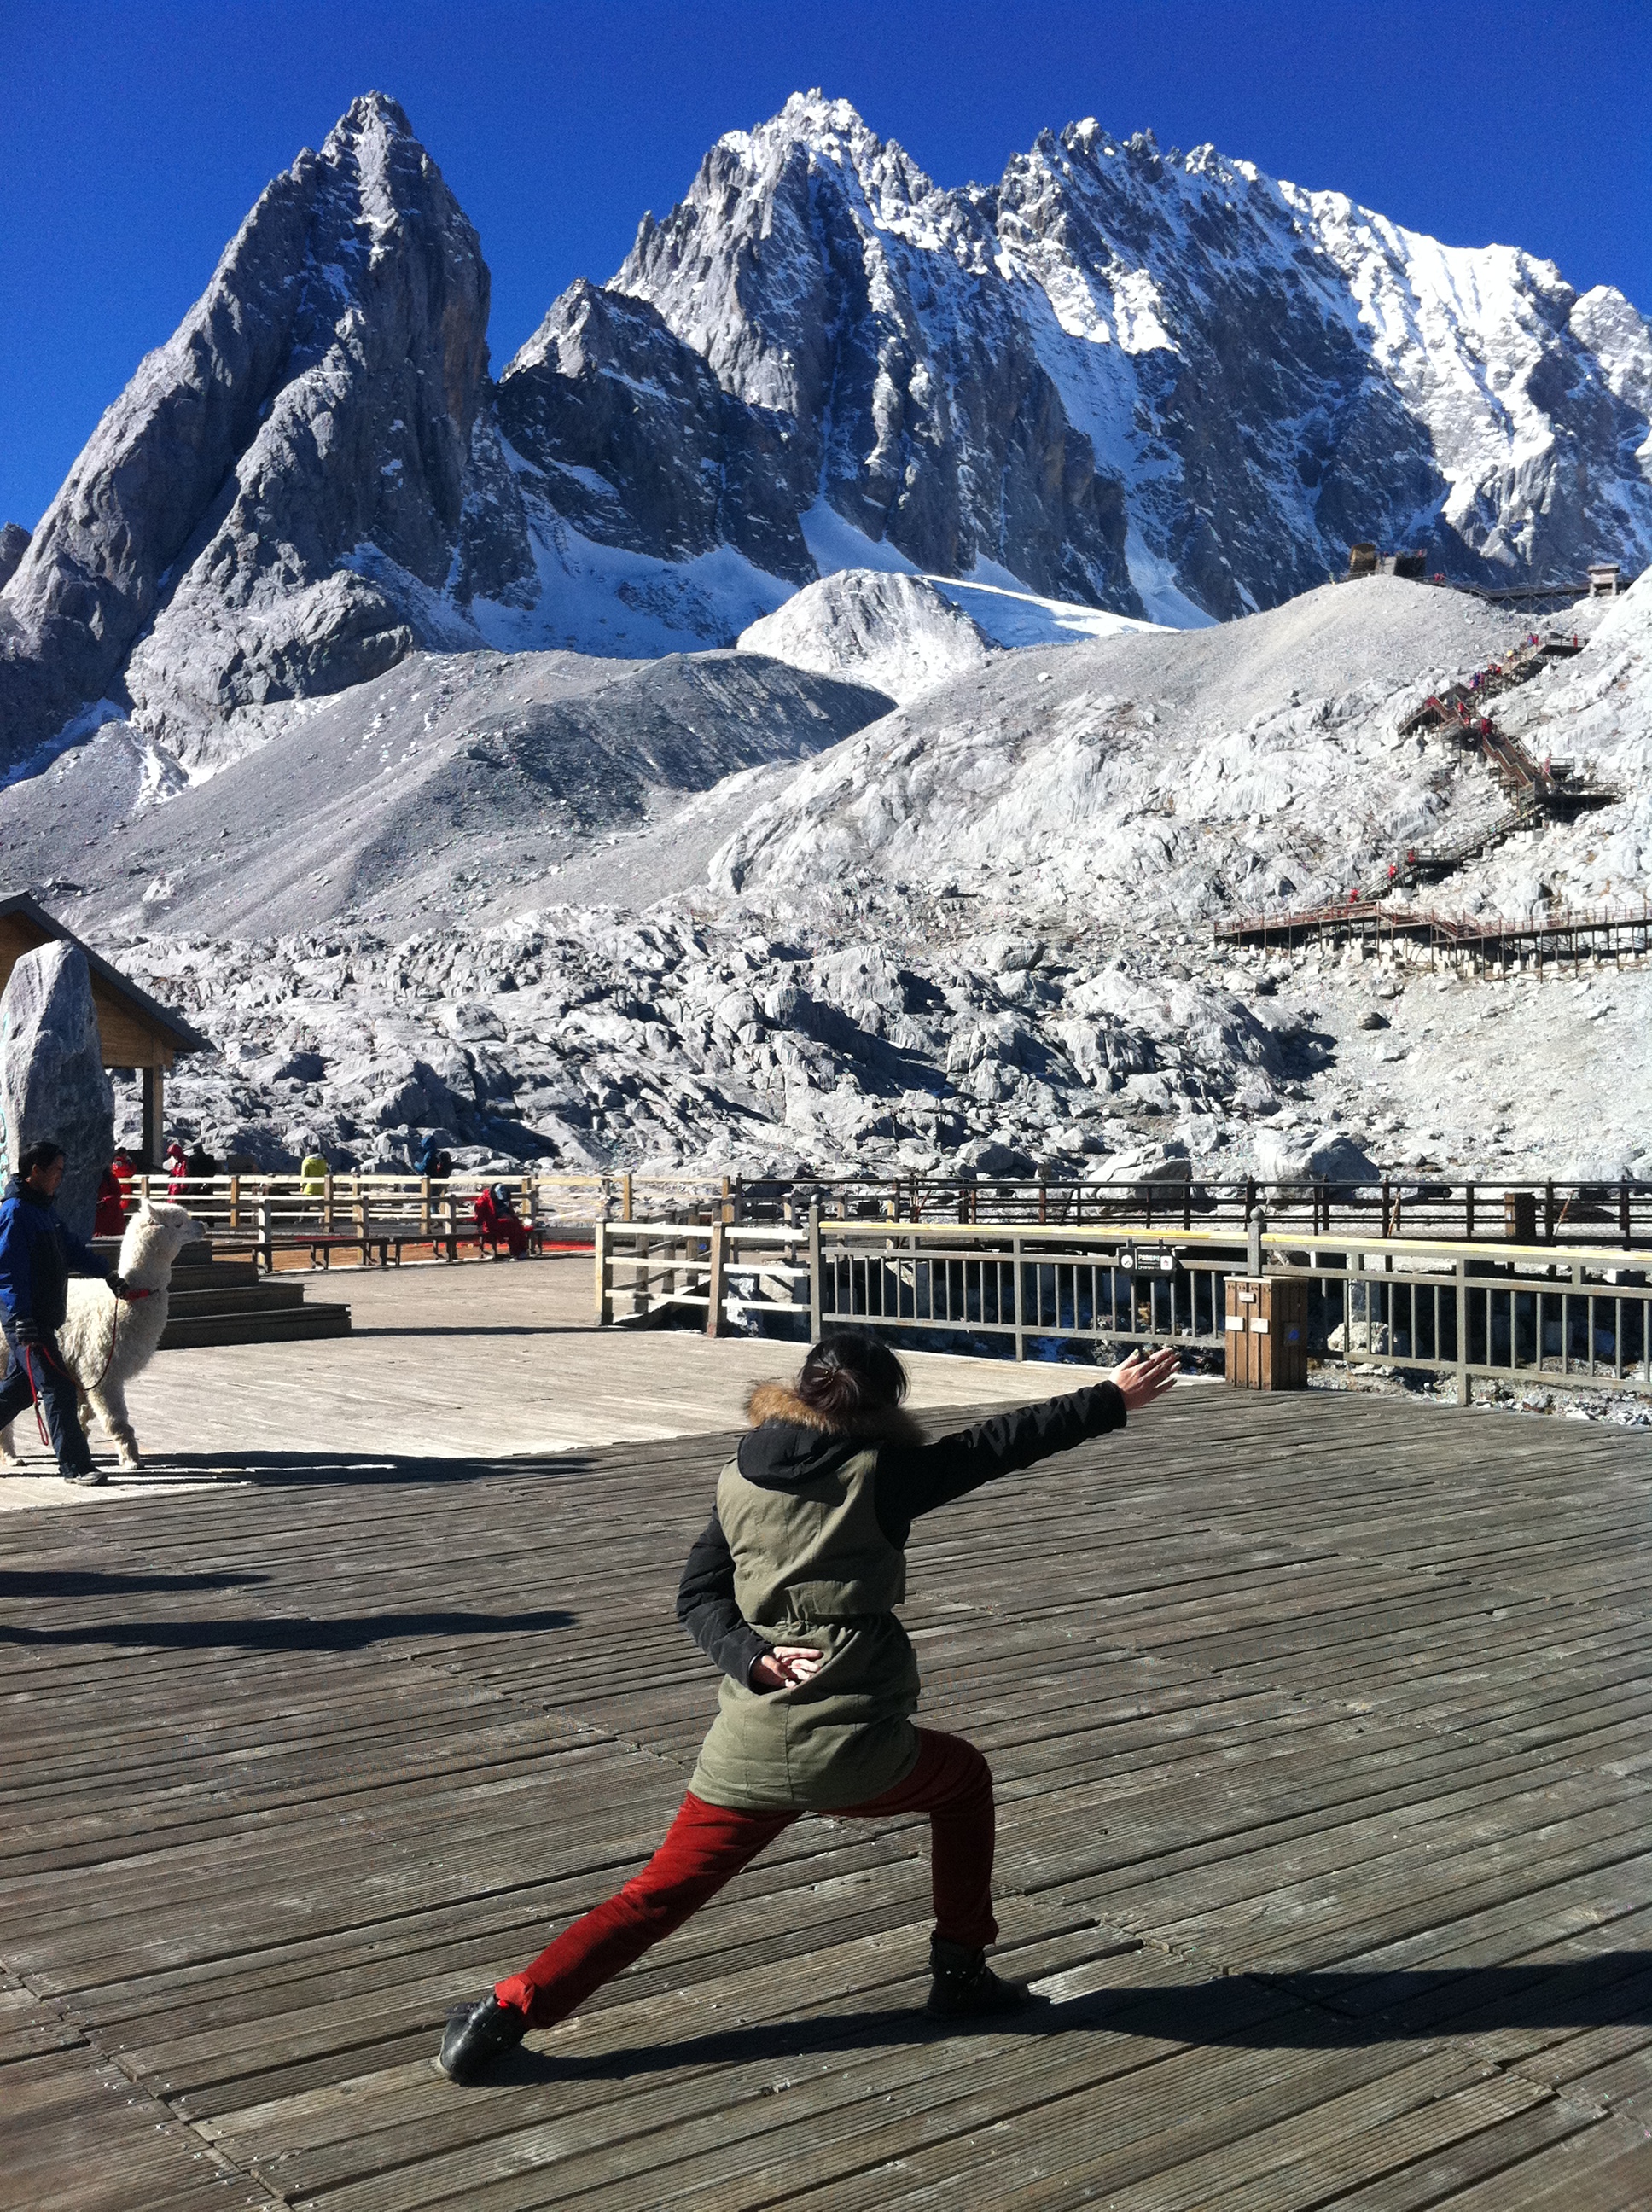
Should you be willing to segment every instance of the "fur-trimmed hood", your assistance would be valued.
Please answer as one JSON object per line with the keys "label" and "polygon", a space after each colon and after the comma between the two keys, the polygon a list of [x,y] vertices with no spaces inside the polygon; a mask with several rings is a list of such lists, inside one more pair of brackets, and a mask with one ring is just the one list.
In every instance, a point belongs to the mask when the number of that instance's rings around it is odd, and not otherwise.
{"label": "fur-trimmed hood", "polygon": [[755,1385],[747,1397],[747,1415],[750,1426],[738,1448],[738,1461],[741,1475],[765,1488],[799,1489],[835,1472],[847,1460],[873,1443],[913,1444],[921,1441],[921,1431],[913,1419],[899,1407],[880,1408],[847,1419],[808,1406],[789,1384],[769,1382]]}

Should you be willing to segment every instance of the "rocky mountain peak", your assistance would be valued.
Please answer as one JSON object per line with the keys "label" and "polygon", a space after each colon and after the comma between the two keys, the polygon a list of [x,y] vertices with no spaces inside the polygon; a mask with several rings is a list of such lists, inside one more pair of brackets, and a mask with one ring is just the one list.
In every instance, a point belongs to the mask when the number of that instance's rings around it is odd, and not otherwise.
{"label": "rocky mountain peak", "polygon": [[175,336],[144,360],[80,456],[7,588],[0,657],[0,719],[12,749],[44,736],[79,702],[124,687],[141,726],[187,759],[200,757],[217,719],[238,706],[325,692],[384,670],[433,627],[458,538],[471,436],[485,379],[489,280],[475,233],[396,102],[375,93],[355,101],[318,154],[307,149],[263,192]]}

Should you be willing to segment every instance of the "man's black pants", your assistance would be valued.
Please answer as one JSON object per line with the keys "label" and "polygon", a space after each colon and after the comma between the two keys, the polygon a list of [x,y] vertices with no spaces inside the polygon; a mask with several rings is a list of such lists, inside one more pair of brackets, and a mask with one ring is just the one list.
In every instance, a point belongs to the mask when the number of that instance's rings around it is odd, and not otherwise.
{"label": "man's black pants", "polygon": [[38,1392],[61,1474],[66,1476],[88,1471],[93,1464],[91,1451],[79,1420],[77,1389],[52,1340],[24,1348],[7,1333],[5,1340],[10,1359],[0,1385],[0,1427],[12,1421],[32,1404]]}

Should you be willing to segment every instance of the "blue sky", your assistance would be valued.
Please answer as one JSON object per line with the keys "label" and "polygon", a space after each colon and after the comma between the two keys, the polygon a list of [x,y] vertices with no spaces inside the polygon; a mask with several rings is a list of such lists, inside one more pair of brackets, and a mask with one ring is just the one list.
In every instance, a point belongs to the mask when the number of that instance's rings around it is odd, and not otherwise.
{"label": "blue sky", "polygon": [[493,275],[492,357],[501,368],[568,281],[612,274],[645,208],[669,208],[716,135],[771,114],[791,89],[817,84],[850,100],[944,185],[993,177],[1041,129],[1091,113],[1117,134],[1151,126],[1166,146],[1206,141],[1308,186],[1336,188],[1452,244],[1513,243],[1554,258],[1577,288],[1611,282],[1652,311],[1652,0],[1555,0],[1555,4],[1265,0],[1124,0],[1110,4],[384,4],[384,0],[215,0],[215,4],[119,6],[0,0],[0,518],[34,525],[86,437],[146,349],[164,339],[207,282],[218,254],[268,177],[322,137],[355,94],[374,87],[398,96],[477,227]]}

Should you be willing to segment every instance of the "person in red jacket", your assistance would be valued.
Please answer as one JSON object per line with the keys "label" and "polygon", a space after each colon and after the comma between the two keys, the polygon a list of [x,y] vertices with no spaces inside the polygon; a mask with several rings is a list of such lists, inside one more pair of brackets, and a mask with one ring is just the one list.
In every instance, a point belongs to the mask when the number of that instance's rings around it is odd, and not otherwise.
{"label": "person in red jacket", "polygon": [[97,1191],[93,1234],[96,1237],[120,1237],[124,1233],[125,1209],[123,1186],[112,1163],[104,1170]]}
{"label": "person in red jacket", "polygon": [[519,1259],[525,1255],[530,1240],[526,1226],[516,1213],[508,1189],[502,1182],[486,1188],[475,1201],[474,1215],[483,1237],[495,1246],[507,1245],[511,1259]]}

